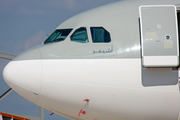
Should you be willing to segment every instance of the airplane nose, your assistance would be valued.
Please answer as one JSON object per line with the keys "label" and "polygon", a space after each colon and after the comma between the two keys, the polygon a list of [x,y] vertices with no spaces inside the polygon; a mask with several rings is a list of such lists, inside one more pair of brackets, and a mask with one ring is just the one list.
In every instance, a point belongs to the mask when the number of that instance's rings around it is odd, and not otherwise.
{"label": "airplane nose", "polygon": [[[29,100],[33,102],[36,102],[38,98],[40,91],[41,87],[42,73],[42,68],[41,59],[37,59],[42,57],[40,57],[40,54],[39,49],[37,48],[32,50],[27,51],[20,55],[12,61],[7,64],[3,71],[3,77],[5,81],[11,88],[24,97]],[[35,57],[38,58],[36,59],[35,59]],[[34,54],[35,56],[33,56]]]}

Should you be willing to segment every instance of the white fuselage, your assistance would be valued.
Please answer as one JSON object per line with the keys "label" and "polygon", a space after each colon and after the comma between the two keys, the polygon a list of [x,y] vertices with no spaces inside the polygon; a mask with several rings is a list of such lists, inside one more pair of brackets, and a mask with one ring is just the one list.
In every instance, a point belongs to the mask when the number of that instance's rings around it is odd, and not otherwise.
{"label": "white fuselage", "polygon": [[[69,118],[78,118],[79,111],[82,109],[87,113],[84,115],[80,115],[80,119],[92,120],[98,118],[98,120],[107,120],[111,119],[126,120],[136,119],[134,120],[157,120],[161,119],[166,120],[173,120],[178,119],[179,110],[180,102],[177,102],[180,100],[179,91],[178,85],[163,86],[151,87],[143,87],[141,79],[141,59],[72,59],[67,60],[48,60],[14,61],[10,62],[9,68],[5,69],[4,74],[11,73],[12,79],[20,73],[15,71],[21,71],[21,76],[16,77],[17,81],[14,80],[17,86],[11,87],[24,97],[47,109],[62,115]],[[26,85],[31,86],[31,85],[35,87],[39,84],[37,79],[31,78],[37,76],[36,78],[41,79],[40,91],[35,89],[30,91],[37,94],[37,95],[31,93],[31,97],[26,91],[19,88],[25,85],[19,85],[23,83],[17,80],[19,79],[26,78]],[[25,71],[27,70],[22,68],[25,66],[28,68],[31,67],[32,69],[31,74],[27,74],[26,72],[30,73],[30,71]],[[43,64],[40,68],[41,72],[36,67],[41,65],[39,63]],[[90,99],[90,102],[84,102],[84,99]],[[32,68],[33,64],[36,68]]]}

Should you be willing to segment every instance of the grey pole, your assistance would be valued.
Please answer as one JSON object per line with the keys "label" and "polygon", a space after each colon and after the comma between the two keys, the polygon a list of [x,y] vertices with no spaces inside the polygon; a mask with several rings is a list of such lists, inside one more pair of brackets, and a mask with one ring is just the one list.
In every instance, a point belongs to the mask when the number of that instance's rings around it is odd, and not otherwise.
{"label": "grey pole", "polygon": [[40,120],[44,120],[44,109],[43,108],[39,106],[39,114]]}

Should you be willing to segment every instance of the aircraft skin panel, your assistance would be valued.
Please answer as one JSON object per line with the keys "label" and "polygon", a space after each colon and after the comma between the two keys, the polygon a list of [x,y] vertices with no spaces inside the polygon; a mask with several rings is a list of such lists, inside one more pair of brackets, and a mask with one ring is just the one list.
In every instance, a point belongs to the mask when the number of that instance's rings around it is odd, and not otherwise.
{"label": "aircraft skin panel", "polygon": [[18,93],[23,96],[26,96],[26,99],[31,100],[29,101],[35,102],[37,101],[39,92],[40,92],[42,79],[42,69],[41,60],[25,60],[23,61],[11,61],[8,66],[5,67],[3,71],[3,76],[7,84],[14,90]]}
{"label": "aircraft skin panel", "polygon": [[[9,84],[13,89],[21,95],[33,102],[35,102],[38,96],[40,97],[36,103],[55,112],[59,112],[64,114],[68,116],[77,117],[78,119],[78,112],[83,108],[87,113],[85,116],[81,115],[82,119],[89,119],[96,118],[105,120],[108,119],[127,119],[137,118],[141,120],[145,119],[149,114],[149,120],[153,118],[154,120],[162,118],[166,120],[174,119],[174,116],[178,116],[180,110],[179,105],[179,99],[178,85],[163,86],[149,87],[143,87],[141,79],[141,59],[73,59],[69,59],[67,60],[43,60],[42,63],[42,87],[39,95],[28,89],[31,87],[31,84],[22,85],[22,83],[17,85],[13,84]],[[21,79],[14,75],[12,76],[19,79],[13,79],[15,83],[18,80],[23,80],[23,78],[27,77],[26,71],[22,71],[22,67],[33,66],[31,65],[37,63],[38,67],[40,65],[37,60],[33,60],[27,61],[13,61],[10,66],[12,71],[19,63],[24,63],[24,65],[18,69],[13,74],[22,72],[21,73]],[[27,69],[32,73],[41,73],[41,70],[33,69]],[[84,103],[83,99],[90,99],[90,103]],[[158,114],[154,114],[158,112],[163,114]],[[28,78],[32,80],[31,76]],[[129,112],[131,113],[129,116]]]}
{"label": "aircraft skin panel", "polygon": [[[176,118],[173,116],[178,116],[180,109],[179,107],[180,103],[178,102],[180,98],[178,90],[178,85],[165,86],[147,87],[143,87],[141,80],[141,66],[141,59],[127,59],[121,60],[117,59],[97,60],[74,60],[43,60],[43,80],[41,93],[37,103],[48,108],[52,107],[51,108],[52,111],[58,111],[65,114],[78,118],[78,113],[82,108],[84,103],[84,110],[88,113],[85,115],[82,114],[80,118],[87,119],[92,119],[96,118],[105,120],[112,119],[119,119],[119,120],[136,118],[139,120],[157,120],[161,119],[166,120],[172,120]],[[83,100],[88,98],[90,101],[87,105]],[[157,112],[161,114],[156,115]],[[53,70],[51,68],[57,68]],[[49,87],[49,89],[45,88]],[[145,117],[150,116],[147,118]]]}
{"label": "aircraft skin panel", "polygon": [[[131,0],[123,0],[121,1],[115,2],[110,4],[98,7],[91,10],[86,11],[76,15],[72,17],[65,21],[56,28],[56,29],[72,27],[77,27],[79,23],[81,23],[85,25],[92,23],[95,25],[101,25],[101,24],[109,22],[109,23],[113,23],[114,22],[108,20],[112,20],[112,16],[116,18],[119,17],[127,17],[125,16],[132,13],[130,12],[138,12],[138,10],[139,6],[144,5],[171,5],[180,4],[179,0],[135,0],[137,1]],[[126,13],[129,12],[128,14],[124,14],[124,16],[121,16],[121,13]],[[120,19],[119,23],[124,23],[127,21],[121,21]],[[97,19],[92,19],[92,18],[96,18]],[[120,16],[117,15],[119,14]],[[115,18],[114,20],[116,20]],[[129,24],[131,24],[130,22]],[[97,24],[98,23],[100,24]]]}
{"label": "aircraft skin panel", "polygon": [[42,58],[41,55],[39,48],[41,45],[35,47],[28,49],[28,50],[23,52],[19,55],[13,59],[13,61],[28,60],[40,60]]}

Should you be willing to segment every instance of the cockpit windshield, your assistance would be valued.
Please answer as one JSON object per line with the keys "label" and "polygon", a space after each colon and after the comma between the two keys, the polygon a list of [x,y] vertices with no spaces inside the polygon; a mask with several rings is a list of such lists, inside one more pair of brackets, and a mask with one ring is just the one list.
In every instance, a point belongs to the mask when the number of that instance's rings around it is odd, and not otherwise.
{"label": "cockpit windshield", "polygon": [[45,40],[44,44],[46,44],[56,42],[63,41],[68,35],[72,30],[73,29],[58,29],[60,30],[56,30]]}

